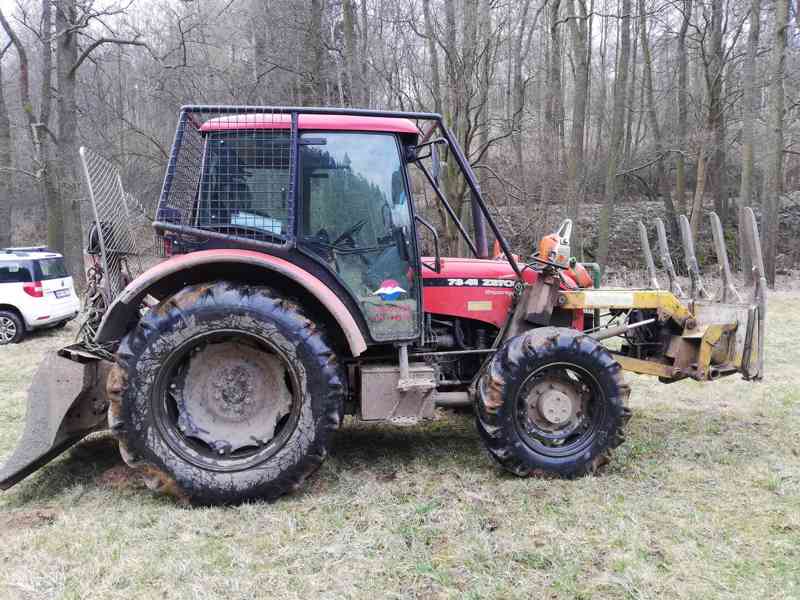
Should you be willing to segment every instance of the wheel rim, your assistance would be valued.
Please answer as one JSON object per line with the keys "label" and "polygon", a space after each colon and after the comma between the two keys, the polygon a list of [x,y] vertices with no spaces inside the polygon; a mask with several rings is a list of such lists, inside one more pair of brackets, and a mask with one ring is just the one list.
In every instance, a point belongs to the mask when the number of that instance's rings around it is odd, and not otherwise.
{"label": "wheel rim", "polygon": [[0,343],[6,344],[13,340],[17,334],[17,325],[10,317],[0,316]]}
{"label": "wheel rim", "polygon": [[157,428],[170,448],[185,460],[204,469],[218,471],[236,471],[248,469],[267,460],[281,449],[296,428],[302,402],[298,374],[285,352],[270,340],[246,331],[224,330],[195,336],[176,348],[164,361],[157,375],[151,406]]}
{"label": "wheel rim", "polygon": [[538,453],[555,458],[561,458],[580,453],[592,444],[595,433],[605,416],[606,406],[604,393],[596,378],[587,369],[571,363],[554,363],[540,368],[529,375],[520,387],[514,413],[516,426],[525,444]]}

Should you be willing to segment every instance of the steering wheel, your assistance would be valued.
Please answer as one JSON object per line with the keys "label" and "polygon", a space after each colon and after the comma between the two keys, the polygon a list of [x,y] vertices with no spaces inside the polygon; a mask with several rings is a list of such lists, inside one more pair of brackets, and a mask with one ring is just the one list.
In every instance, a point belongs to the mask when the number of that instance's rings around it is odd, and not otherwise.
{"label": "steering wheel", "polygon": [[351,243],[351,245],[355,246],[355,241],[352,237],[356,234],[363,228],[367,221],[366,219],[362,219],[357,222],[346,230],[332,242],[332,246],[337,246],[341,243],[349,239]]}

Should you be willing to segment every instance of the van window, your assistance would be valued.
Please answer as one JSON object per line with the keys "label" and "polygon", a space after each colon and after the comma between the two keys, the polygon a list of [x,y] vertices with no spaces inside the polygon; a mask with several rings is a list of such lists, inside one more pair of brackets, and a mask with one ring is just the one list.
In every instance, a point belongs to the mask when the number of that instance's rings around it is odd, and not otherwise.
{"label": "van window", "polygon": [[25,283],[33,281],[30,262],[26,261],[11,262],[3,261],[0,264],[0,284],[5,283]]}
{"label": "van window", "polygon": [[56,279],[61,278],[65,278],[69,276],[64,263],[64,258],[57,258],[42,259],[35,261],[36,280],[39,281]]}

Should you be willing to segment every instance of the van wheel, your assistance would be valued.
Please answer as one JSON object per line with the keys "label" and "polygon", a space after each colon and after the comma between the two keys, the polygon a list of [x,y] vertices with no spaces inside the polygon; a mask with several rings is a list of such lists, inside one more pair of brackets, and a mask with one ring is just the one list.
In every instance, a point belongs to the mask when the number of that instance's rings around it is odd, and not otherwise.
{"label": "van wheel", "polygon": [[24,326],[22,320],[15,312],[4,310],[0,310],[0,345],[10,344],[19,342],[22,338],[24,334]]}
{"label": "van wheel", "polygon": [[116,364],[108,379],[110,427],[119,441],[123,460],[143,474],[148,487],[196,504],[233,504],[252,499],[272,500],[298,488],[326,457],[332,435],[342,420],[346,381],[344,372],[324,329],[305,315],[301,307],[267,287],[222,282],[189,286],[151,309],[119,345]]}

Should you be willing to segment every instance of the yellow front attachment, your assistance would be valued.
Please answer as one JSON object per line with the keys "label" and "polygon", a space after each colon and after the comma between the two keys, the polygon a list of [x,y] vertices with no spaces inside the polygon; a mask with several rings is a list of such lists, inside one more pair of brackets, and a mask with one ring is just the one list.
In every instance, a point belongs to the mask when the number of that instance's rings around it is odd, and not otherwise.
{"label": "yellow front attachment", "polygon": [[[754,285],[748,299],[744,299],[734,287],[720,219],[711,212],[711,226],[718,263],[719,284],[715,294],[711,294],[704,285],[696,256],[689,222],[683,214],[679,218],[686,270],[689,276],[689,291],[686,295],[679,283],[667,246],[664,223],[657,219],[655,227],[659,244],[659,257],[668,279],[668,289],[662,289],[649,243],[646,226],[639,222],[640,237],[651,289],[618,289],[608,288],[560,292],[557,303],[561,309],[593,311],[596,315],[603,312],[624,317],[622,325],[599,327],[597,322],[590,335],[602,340],[622,335],[628,343],[614,353],[624,369],[637,373],[657,376],[663,381],[672,381],[688,377],[698,380],[709,380],[739,372],[746,380],[757,380],[763,378],[763,357],[766,307],[764,270],[758,231],[752,209],[743,208],[740,248],[751,255]],[[631,332],[646,324],[649,328],[650,340],[645,344],[631,342]]]}

